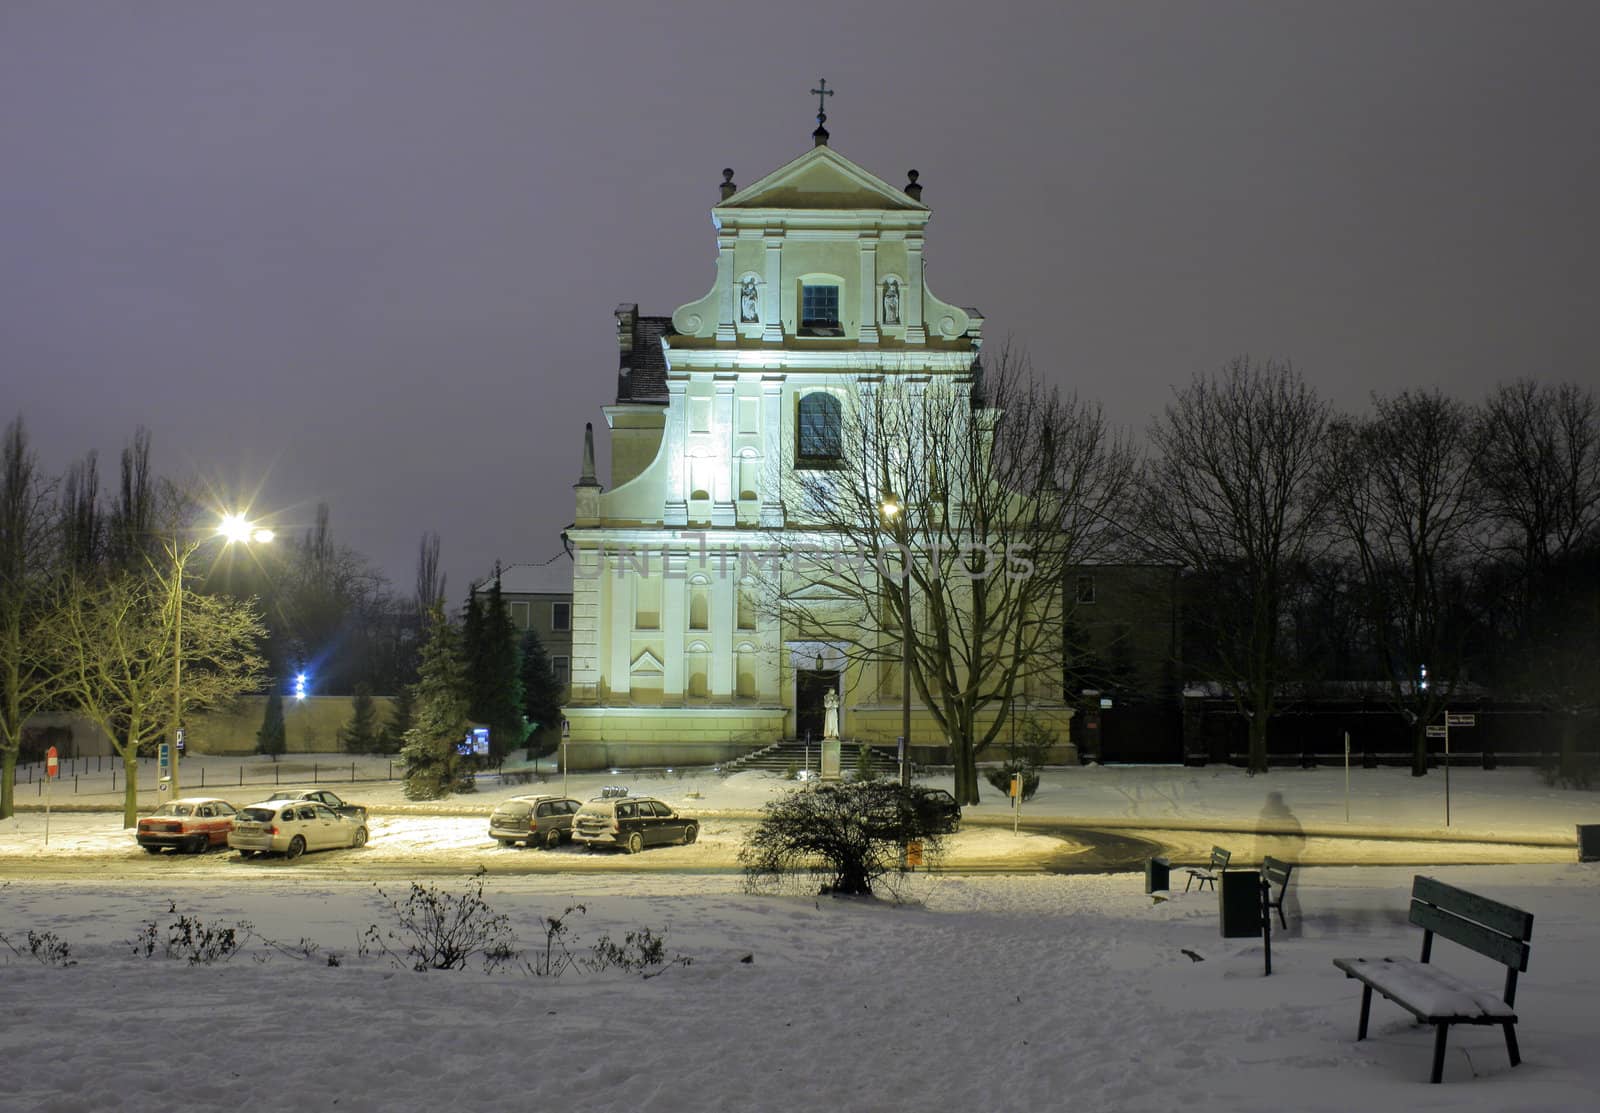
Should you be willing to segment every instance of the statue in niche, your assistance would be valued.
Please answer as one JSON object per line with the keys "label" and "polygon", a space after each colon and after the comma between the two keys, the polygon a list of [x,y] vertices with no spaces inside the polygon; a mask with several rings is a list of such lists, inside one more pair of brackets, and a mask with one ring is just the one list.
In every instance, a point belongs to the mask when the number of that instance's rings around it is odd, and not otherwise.
{"label": "statue in niche", "polygon": [[900,294],[898,280],[891,277],[885,280],[882,298],[882,324],[887,325],[897,325],[901,324],[900,315]]}
{"label": "statue in niche", "polygon": [[759,321],[758,293],[757,280],[753,276],[742,279],[740,295],[740,317],[741,323],[753,323]]}
{"label": "statue in niche", "polygon": [[837,740],[839,736],[838,696],[831,688],[824,696],[823,702],[825,711],[824,726],[824,739],[829,740]]}

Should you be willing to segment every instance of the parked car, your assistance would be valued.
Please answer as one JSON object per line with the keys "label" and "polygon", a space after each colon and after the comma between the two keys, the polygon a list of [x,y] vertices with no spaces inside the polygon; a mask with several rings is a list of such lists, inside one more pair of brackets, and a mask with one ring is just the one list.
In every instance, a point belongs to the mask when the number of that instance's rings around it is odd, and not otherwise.
{"label": "parked car", "polygon": [[229,847],[240,851],[241,857],[250,858],[266,853],[282,853],[292,861],[308,850],[364,846],[369,835],[365,823],[334,811],[325,804],[311,801],[270,800],[240,808],[227,839]]}
{"label": "parked car", "polygon": [[582,806],[580,801],[567,797],[536,794],[515,796],[498,803],[490,816],[489,834],[504,846],[512,846],[519,842],[531,847],[537,845],[552,849],[564,841],[571,841],[574,816]]}
{"label": "parked car", "polygon": [[686,845],[694,842],[698,834],[698,821],[682,815],[660,800],[648,797],[606,796],[593,799],[581,805],[574,820],[572,838],[591,849],[604,846],[619,847],[636,854],[647,846],[680,843]]}
{"label": "parked car", "polygon": [[365,826],[368,816],[367,807],[345,801],[332,791],[320,789],[274,791],[271,800],[298,801],[308,801],[324,804],[334,811],[353,819]]}
{"label": "parked car", "polygon": [[949,791],[942,789],[919,788],[915,790],[916,805],[926,825],[940,832],[953,832],[958,829],[962,816],[961,808],[954,797]]}
{"label": "parked car", "polygon": [[202,853],[216,846],[226,845],[236,814],[234,806],[226,801],[215,798],[185,798],[161,805],[149,816],[138,819],[135,841],[149,853],[156,854],[165,849],[195,853]]}

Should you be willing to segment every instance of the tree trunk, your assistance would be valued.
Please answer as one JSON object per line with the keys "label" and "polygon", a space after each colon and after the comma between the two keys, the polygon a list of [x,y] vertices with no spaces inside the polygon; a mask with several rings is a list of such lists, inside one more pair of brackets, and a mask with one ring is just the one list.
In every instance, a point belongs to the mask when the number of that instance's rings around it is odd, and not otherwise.
{"label": "tree trunk", "polygon": [[131,744],[122,754],[124,766],[125,784],[123,823],[125,829],[136,827],[138,818],[137,809],[138,776],[137,769],[137,747]]}
{"label": "tree trunk", "polygon": [[1413,777],[1421,777],[1426,775],[1428,771],[1428,740],[1426,730],[1426,720],[1420,717],[1413,726],[1413,751],[1411,772]]}
{"label": "tree trunk", "polygon": [[10,818],[14,813],[14,797],[16,766],[18,755],[16,750],[6,748],[0,754],[0,819]]}
{"label": "tree trunk", "polygon": [[1252,774],[1268,772],[1267,747],[1267,729],[1269,717],[1263,710],[1257,709],[1250,719],[1248,726],[1248,769]]}

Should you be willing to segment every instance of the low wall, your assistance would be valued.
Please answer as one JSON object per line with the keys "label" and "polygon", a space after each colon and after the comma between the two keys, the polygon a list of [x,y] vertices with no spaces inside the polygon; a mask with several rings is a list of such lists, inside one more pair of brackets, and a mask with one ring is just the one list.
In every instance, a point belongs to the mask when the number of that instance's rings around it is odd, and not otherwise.
{"label": "low wall", "polygon": [[[256,735],[264,717],[267,696],[242,697],[230,710],[197,713],[190,716],[185,739],[185,752],[221,755],[256,753]],[[353,712],[353,700],[345,696],[311,696],[302,700],[286,699],[283,703],[287,752],[299,753],[340,753],[338,731],[348,724]],[[27,732],[49,733],[62,756],[95,756],[115,753],[110,741],[95,723],[80,715],[50,714],[29,718]],[[373,700],[377,724],[382,725],[392,716],[393,697],[375,696]]]}

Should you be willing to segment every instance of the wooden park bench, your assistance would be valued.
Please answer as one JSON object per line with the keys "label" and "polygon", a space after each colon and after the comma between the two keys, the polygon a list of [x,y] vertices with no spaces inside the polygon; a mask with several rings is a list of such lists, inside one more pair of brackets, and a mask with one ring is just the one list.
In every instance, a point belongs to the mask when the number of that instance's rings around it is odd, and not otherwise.
{"label": "wooden park bench", "polygon": [[[1269,909],[1276,909],[1281,926],[1286,929],[1283,904],[1294,865],[1266,855],[1263,859],[1260,871],[1262,878],[1269,883],[1269,890],[1264,899]],[[1271,886],[1277,889],[1274,897],[1271,892]]]}
{"label": "wooden park bench", "polygon": [[1209,881],[1215,891],[1218,876],[1226,868],[1231,857],[1231,852],[1215,845],[1211,851],[1209,864],[1205,867],[1186,867],[1188,878],[1185,887],[1186,893],[1192,884],[1198,880],[1201,891]]}
{"label": "wooden park bench", "polygon": [[[1366,1038],[1373,989],[1415,1015],[1419,1021],[1437,1026],[1430,1082],[1440,1083],[1449,1028],[1453,1024],[1502,1025],[1511,1066],[1521,1063],[1515,1031],[1517,1017],[1513,1007],[1518,974],[1527,970],[1533,915],[1521,910],[1420,875],[1414,878],[1409,920],[1424,929],[1420,961],[1399,957],[1334,959],[1334,965],[1364,984],[1357,1040]],[[1434,935],[1441,935],[1508,967],[1503,989],[1499,994],[1473,985],[1429,963]]]}

